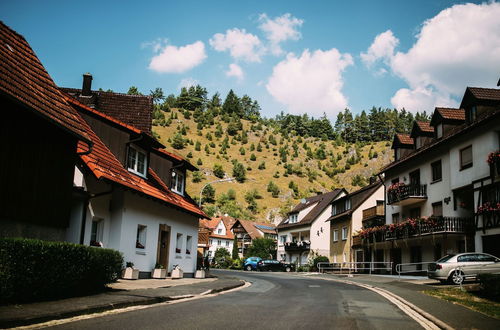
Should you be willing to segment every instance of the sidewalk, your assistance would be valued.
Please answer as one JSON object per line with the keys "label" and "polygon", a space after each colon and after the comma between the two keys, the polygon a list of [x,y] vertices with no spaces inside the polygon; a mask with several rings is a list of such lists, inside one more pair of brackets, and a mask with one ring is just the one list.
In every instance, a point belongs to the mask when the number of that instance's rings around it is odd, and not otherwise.
{"label": "sidewalk", "polygon": [[112,290],[95,295],[70,298],[60,300],[16,305],[0,306],[0,328],[14,327],[70,317],[137,305],[146,305],[200,295],[225,291],[244,285],[244,282],[233,277],[220,276],[216,278],[196,279],[192,278],[159,280],[153,279],[137,280],[133,281],[121,280],[111,285]]}
{"label": "sidewalk", "polygon": [[333,280],[348,281],[361,283],[385,289],[395,294],[456,329],[500,329],[500,320],[493,318],[459,305],[424,294],[423,291],[447,287],[436,281],[421,277],[411,277],[407,276],[403,277],[399,280],[397,276],[369,275],[355,275],[351,278],[344,275],[321,274],[309,275],[309,276]]}

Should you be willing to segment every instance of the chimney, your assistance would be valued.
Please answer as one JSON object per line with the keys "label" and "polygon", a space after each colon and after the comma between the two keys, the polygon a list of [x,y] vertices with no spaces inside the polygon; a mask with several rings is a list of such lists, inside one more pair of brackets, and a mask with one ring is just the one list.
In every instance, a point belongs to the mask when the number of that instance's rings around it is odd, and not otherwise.
{"label": "chimney", "polygon": [[83,82],[81,94],[83,96],[91,96],[91,92],[92,76],[90,73],[86,73],[84,74],[83,75]]}

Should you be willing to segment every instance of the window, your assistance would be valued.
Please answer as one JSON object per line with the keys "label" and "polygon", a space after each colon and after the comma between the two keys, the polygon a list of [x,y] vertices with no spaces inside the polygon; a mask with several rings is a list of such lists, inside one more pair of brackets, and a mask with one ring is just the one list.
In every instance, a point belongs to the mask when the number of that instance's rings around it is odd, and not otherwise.
{"label": "window", "polygon": [[442,169],[441,160],[438,160],[438,161],[431,163],[432,175],[432,182],[436,182],[441,180],[442,178]]}
{"label": "window", "polygon": [[217,245],[219,246],[223,245],[221,243],[221,240],[217,240]]}
{"label": "window", "polygon": [[392,214],[392,223],[394,223],[395,224],[400,222],[400,215],[399,213],[396,213]]}
{"label": "window", "polygon": [[336,242],[338,241],[338,231],[336,228],[333,232],[333,241]]}
{"label": "window", "polygon": [[143,225],[138,225],[137,229],[136,248],[144,249],[146,245],[146,232],[147,226]]}
{"label": "window", "polygon": [[478,255],[474,254],[466,254],[468,255],[463,255],[458,257],[457,260],[459,262],[478,262],[479,260]]}
{"label": "window", "polygon": [[471,145],[467,147],[460,150],[460,170],[461,170],[472,167],[473,165],[473,158],[472,151],[472,147]]}
{"label": "window", "polygon": [[431,204],[433,205],[432,206],[432,215],[438,217],[443,215],[443,206],[442,201]]}
{"label": "window", "polygon": [[410,185],[414,187],[420,185],[420,170],[418,169],[414,171],[410,173],[409,172],[410,181]]}
{"label": "window", "polygon": [[347,227],[343,227],[342,230],[342,240],[347,240],[348,233],[348,229]]}
{"label": "window", "polygon": [[291,214],[289,218],[289,223],[297,223],[298,219],[298,215],[296,212],[295,214]]}
{"label": "window", "polygon": [[191,254],[192,244],[192,236],[188,235],[187,234],[186,243],[186,254],[189,255]]}
{"label": "window", "polygon": [[410,209],[410,218],[415,219],[420,218],[421,214],[420,211],[420,207],[417,207]]}
{"label": "window", "polygon": [[213,240],[211,239],[209,239],[209,245],[212,245],[213,244]]}
{"label": "window", "polygon": [[146,153],[133,146],[129,146],[128,151],[128,155],[127,166],[129,171],[144,177],[146,176],[146,171],[147,167],[146,160]]}
{"label": "window", "polygon": [[438,139],[442,137],[443,135],[443,126],[442,124],[438,124],[436,127],[436,136]]}
{"label": "window", "polygon": [[229,247],[229,241],[226,241],[225,243],[226,247]]}
{"label": "window", "polygon": [[469,121],[472,122],[476,120],[477,116],[477,108],[476,106],[472,106],[469,113]]}
{"label": "window", "polygon": [[211,257],[212,255],[212,251],[208,251],[208,257]]}
{"label": "window", "polygon": [[285,244],[287,239],[287,236],[285,235],[281,235],[280,238],[280,244]]}
{"label": "window", "polygon": [[104,221],[101,219],[93,219],[92,223],[91,232],[90,245],[92,246],[101,247],[103,246],[102,241],[102,237],[103,225]]}
{"label": "window", "polygon": [[182,253],[182,242],[183,234],[179,233],[177,233],[176,238],[176,254],[178,254]]}
{"label": "window", "polygon": [[222,234],[222,230],[220,227],[217,232],[218,234]]}
{"label": "window", "polygon": [[185,194],[184,193],[185,176],[182,172],[177,170],[173,170],[172,173],[172,183],[171,187],[173,191],[181,195]]}
{"label": "window", "polygon": [[337,203],[332,206],[332,215],[336,215],[342,213],[351,208],[351,200],[348,198],[347,198],[342,201],[337,202]]}

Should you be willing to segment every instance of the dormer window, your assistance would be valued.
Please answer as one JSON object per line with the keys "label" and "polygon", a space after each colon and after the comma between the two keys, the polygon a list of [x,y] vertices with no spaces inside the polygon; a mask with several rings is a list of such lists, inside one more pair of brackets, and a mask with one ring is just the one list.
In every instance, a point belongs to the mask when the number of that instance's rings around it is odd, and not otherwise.
{"label": "dormer window", "polygon": [[129,146],[128,153],[127,167],[129,171],[133,173],[141,176],[146,178],[147,160],[146,153],[140,149],[134,146]]}
{"label": "dormer window", "polygon": [[171,187],[172,191],[181,195],[184,195],[185,175],[181,171],[177,170],[173,170],[172,173],[172,185]]}
{"label": "dormer window", "polygon": [[442,125],[441,123],[436,126],[436,136],[438,139],[442,137],[443,135],[443,123]]}
{"label": "dormer window", "polygon": [[289,218],[289,223],[297,223],[298,219],[298,214],[294,213],[296,214],[291,214]]}

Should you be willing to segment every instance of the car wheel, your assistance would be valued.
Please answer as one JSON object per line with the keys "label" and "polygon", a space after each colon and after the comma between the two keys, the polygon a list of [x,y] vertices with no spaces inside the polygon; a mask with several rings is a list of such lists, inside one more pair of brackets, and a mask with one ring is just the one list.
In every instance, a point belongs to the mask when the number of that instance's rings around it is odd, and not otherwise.
{"label": "car wheel", "polygon": [[450,276],[450,282],[456,285],[458,285],[462,284],[464,279],[464,275],[462,271],[453,271],[453,272]]}
{"label": "car wheel", "polygon": [[286,267],[285,270],[286,272],[290,272],[291,271],[291,267]]}
{"label": "car wheel", "polygon": [[247,271],[251,271],[252,269],[251,265],[247,265],[246,268]]}

